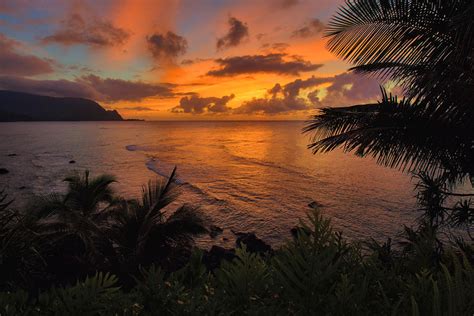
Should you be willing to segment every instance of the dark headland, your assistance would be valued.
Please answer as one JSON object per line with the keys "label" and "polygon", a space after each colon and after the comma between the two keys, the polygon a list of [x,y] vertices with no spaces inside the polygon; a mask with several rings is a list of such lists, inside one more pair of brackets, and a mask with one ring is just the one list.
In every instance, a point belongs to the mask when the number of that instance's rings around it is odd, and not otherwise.
{"label": "dark headland", "polygon": [[105,109],[96,102],[88,99],[65,97],[53,97],[12,91],[0,90],[0,121],[6,122],[11,121],[122,121],[123,119],[116,110],[109,111]]}

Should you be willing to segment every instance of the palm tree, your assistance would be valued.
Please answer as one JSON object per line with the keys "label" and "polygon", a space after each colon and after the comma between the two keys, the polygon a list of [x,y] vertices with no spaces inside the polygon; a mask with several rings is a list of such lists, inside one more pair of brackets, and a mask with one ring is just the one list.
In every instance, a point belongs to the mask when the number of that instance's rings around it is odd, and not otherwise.
{"label": "palm tree", "polygon": [[192,236],[206,232],[203,215],[197,209],[184,204],[173,212],[169,213],[171,205],[179,195],[179,188],[176,184],[176,168],[174,168],[170,176],[164,181],[150,181],[143,189],[141,200],[123,200],[114,215],[114,225],[112,229],[112,235],[122,259],[125,263],[124,270],[128,273],[136,271],[139,265],[146,265],[157,263],[173,268],[171,265],[176,263],[176,259],[183,258],[183,253],[187,252],[192,244]]}
{"label": "palm tree", "polygon": [[378,103],[335,108],[324,108],[309,121],[303,132],[314,133],[310,147],[314,153],[330,151],[339,147],[363,157],[372,156],[382,165],[418,173],[420,178],[418,199],[424,215],[420,223],[435,228],[448,222],[443,219],[450,218],[449,222],[458,226],[471,226],[474,210],[471,200],[461,200],[452,208],[445,206],[447,196],[468,197],[474,195],[453,193],[454,186],[469,176],[474,187],[474,18],[474,0],[348,0],[331,20],[327,27],[328,48],[343,59],[356,65],[350,69],[355,72],[375,76],[383,80],[390,80],[403,89],[406,98],[401,100],[382,89],[382,99]]}
{"label": "palm tree", "polygon": [[403,88],[406,99],[400,100],[382,91],[382,100],[376,104],[361,105],[339,108],[325,108],[310,121],[304,131],[314,133],[312,142],[309,146],[315,153],[329,151],[341,146],[346,151],[352,151],[361,156],[373,156],[383,165],[414,171],[425,171],[432,175],[443,174],[451,180],[458,180],[468,175],[474,176],[474,107],[472,103],[474,99],[474,3],[470,0],[351,0],[346,2],[328,24],[327,33],[329,49],[343,59],[356,65],[351,70],[361,73],[374,75],[383,80],[390,80]]}
{"label": "palm tree", "polygon": [[111,186],[116,180],[113,176],[103,175],[90,179],[89,172],[85,171],[84,175],[75,174],[63,180],[68,183],[67,194],[52,194],[48,196],[39,198],[30,208],[26,215],[28,226],[36,235],[41,244],[40,252],[44,255],[48,268],[55,274],[63,273],[75,277],[105,266],[116,266],[117,262],[112,243],[106,232],[110,224],[110,218],[117,201]]}

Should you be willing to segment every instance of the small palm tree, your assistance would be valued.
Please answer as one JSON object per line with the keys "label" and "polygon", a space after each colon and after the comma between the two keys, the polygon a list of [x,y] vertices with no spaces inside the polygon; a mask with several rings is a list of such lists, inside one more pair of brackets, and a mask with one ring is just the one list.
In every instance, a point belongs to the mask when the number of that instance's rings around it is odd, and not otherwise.
{"label": "small palm tree", "polygon": [[176,168],[174,168],[170,176],[164,181],[150,181],[147,186],[144,186],[141,200],[123,200],[114,215],[114,225],[112,229],[112,235],[125,264],[125,270],[132,272],[137,269],[139,265],[148,265],[154,263],[169,265],[176,263],[176,259],[182,257],[183,253],[190,249],[192,242],[192,236],[206,232],[203,215],[195,208],[185,205],[180,207],[172,213],[168,213],[170,205],[179,196],[179,189],[176,183]]}
{"label": "small palm tree", "polygon": [[[83,175],[75,174],[65,179],[68,184],[67,194],[53,194],[38,199],[30,208],[27,214],[28,225],[41,242],[41,252],[44,253],[50,269],[55,270],[55,274],[61,272],[75,276],[89,272],[80,269],[87,270],[111,265],[116,267],[117,263],[112,243],[106,233],[110,223],[110,218],[116,202],[111,185],[116,181],[113,176],[103,175],[91,179],[88,170]],[[78,271],[69,271],[77,268]]]}

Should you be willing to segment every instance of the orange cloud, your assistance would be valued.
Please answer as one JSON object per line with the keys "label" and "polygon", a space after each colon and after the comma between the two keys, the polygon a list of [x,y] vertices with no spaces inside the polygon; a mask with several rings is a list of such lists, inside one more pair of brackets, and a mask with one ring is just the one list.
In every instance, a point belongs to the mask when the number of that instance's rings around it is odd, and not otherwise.
{"label": "orange cloud", "polygon": [[131,32],[131,37],[121,50],[109,50],[107,57],[115,61],[120,61],[124,62],[129,61],[134,58],[148,56],[146,40],[147,36],[151,35],[155,32],[165,32],[174,30],[176,14],[178,2],[169,0],[118,0],[113,2],[114,6],[111,13],[111,18],[115,24]]}

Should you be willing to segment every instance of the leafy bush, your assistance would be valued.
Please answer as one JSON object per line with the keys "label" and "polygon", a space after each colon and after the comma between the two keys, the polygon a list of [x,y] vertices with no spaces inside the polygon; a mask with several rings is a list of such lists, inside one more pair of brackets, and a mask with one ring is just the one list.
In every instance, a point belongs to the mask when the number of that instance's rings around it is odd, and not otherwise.
{"label": "leafy bush", "polygon": [[[381,245],[374,242],[364,249],[360,244],[346,242],[339,233],[334,231],[329,220],[324,218],[318,210],[311,210],[306,221],[301,222],[294,239],[289,241],[271,257],[250,253],[244,248],[236,250],[236,259],[224,263],[213,273],[209,272],[202,263],[202,252],[198,250],[194,252],[187,265],[175,272],[166,271],[155,265],[140,269],[140,274],[135,277],[135,286],[129,290],[120,287],[118,279],[111,274],[99,272],[71,286],[53,287],[39,294],[29,293],[22,289],[0,292],[0,314],[5,315],[183,315],[310,315],[316,314],[325,315],[471,315],[474,311],[474,269],[472,264],[459,248],[449,248],[437,258],[439,265],[427,266],[422,262],[417,262],[418,252],[409,247],[392,250],[390,242]],[[419,242],[416,247],[432,247]]]}

